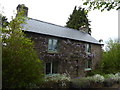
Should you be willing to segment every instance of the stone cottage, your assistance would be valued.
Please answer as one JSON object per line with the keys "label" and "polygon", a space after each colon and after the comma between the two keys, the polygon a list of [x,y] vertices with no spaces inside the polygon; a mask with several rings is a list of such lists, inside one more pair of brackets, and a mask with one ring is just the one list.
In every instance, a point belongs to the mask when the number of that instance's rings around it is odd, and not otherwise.
{"label": "stone cottage", "polygon": [[[44,74],[48,74],[65,73],[73,77],[85,76],[86,72],[90,71],[96,68],[101,58],[102,51],[101,46],[103,45],[91,36],[85,32],[80,31],[57,25],[50,23],[42,21],[35,19],[34,19],[31,18],[25,21],[28,24],[24,25],[23,25],[25,30],[27,27],[27,30],[25,32],[26,36],[31,38],[34,42],[34,48],[37,52],[39,59],[43,62],[44,66]],[[24,15],[26,16],[27,14],[28,8],[25,7],[24,9],[26,10]],[[21,5],[18,5],[17,9],[18,11],[21,9],[19,9]]]}

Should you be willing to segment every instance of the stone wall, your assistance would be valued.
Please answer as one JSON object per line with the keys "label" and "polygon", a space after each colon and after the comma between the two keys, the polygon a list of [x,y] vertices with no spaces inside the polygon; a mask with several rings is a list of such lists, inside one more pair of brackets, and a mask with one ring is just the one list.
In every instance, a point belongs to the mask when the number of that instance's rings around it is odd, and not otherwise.
{"label": "stone wall", "polygon": [[100,45],[98,45],[92,44],[91,52],[95,55],[93,59],[92,60],[92,69],[98,68],[97,67],[98,65],[102,56],[102,49]]}
{"label": "stone wall", "polygon": [[[85,68],[84,61],[89,58],[87,54],[86,56],[85,49],[85,42],[82,42],[68,39],[55,37],[49,35],[45,35],[29,32],[25,32],[26,36],[31,38],[34,42],[34,47],[37,52],[38,56],[41,61],[43,61],[44,67],[46,62],[57,61],[58,63],[58,73],[66,73],[72,77],[74,78],[75,77],[85,76],[85,73],[84,66]],[[93,56],[92,59],[92,69],[94,69],[96,65],[100,60],[101,56],[101,46],[99,45],[91,44],[91,55]],[[53,38],[58,40],[58,52],[56,53],[48,53],[48,40],[49,38]],[[44,69],[45,71],[45,68]]]}

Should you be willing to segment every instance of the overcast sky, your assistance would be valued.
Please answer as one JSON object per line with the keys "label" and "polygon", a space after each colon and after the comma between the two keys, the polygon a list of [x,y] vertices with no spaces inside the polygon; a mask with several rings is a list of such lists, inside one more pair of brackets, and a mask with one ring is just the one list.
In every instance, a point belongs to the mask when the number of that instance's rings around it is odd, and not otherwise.
{"label": "overcast sky", "polygon": [[[16,12],[16,8],[18,4],[24,4],[29,8],[28,17],[29,17],[40,20],[52,23],[63,26],[65,25],[67,21],[69,16],[72,12],[75,6],[75,5],[80,6],[82,5],[82,0],[0,0],[0,12],[2,11],[3,15],[7,16],[7,17],[10,21],[11,16],[15,15],[14,13]],[[110,39],[108,38],[110,38],[114,39],[118,37],[118,11],[114,10],[101,12],[97,10],[95,10],[90,12],[89,11],[88,17],[91,22],[92,34],[93,37],[98,40],[101,39],[103,39],[104,43]]]}

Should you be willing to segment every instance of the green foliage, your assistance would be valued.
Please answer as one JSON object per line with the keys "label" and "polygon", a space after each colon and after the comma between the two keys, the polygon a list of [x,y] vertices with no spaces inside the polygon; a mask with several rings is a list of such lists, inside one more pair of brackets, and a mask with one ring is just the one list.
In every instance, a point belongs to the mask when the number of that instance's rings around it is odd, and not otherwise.
{"label": "green foliage", "polygon": [[4,32],[2,44],[3,44],[2,66],[3,72],[2,71],[3,76],[2,81],[3,79],[3,88],[16,88],[25,87],[29,85],[30,83],[37,84],[41,82],[42,80],[43,75],[42,74],[42,62],[39,60],[35,51],[33,48],[33,43],[30,39],[25,37],[24,33],[22,32],[22,28],[21,24],[23,24],[25,19],[24,17],[20,16],[22,14],[19,14],[16,18],[11,21],[9,25],[9,29],[2,29],[3,34]]}
{"label": "green foliage", "polygon": [[72,86],[75,88],[96,88],[107,87],[111,87],[112,85],[119,84],[120,82],[120,73],[115,73],[117,74],[108,74],[104,75],[96,74],[92,76],[84,77],[77,79],[73,79],[72,82]]}
{"label": "green foliage", "polygon": [[119,41],[115,41],[111,40],[107,43],[107,47],[105,52],[103,52],[103,56],[101,62],[100,67],[102,71],[102,72],[107,73],[113,73],[120,72],[120,43],[117,42]]}
{"label": "green foliage", "polygon": [[106,10],[111,11],[109,10],[114,9],[119,10],[120,8],[120,6],[118,6],[120,3],[120,1],[119,0],[117,1],[118,0],[112,1],[113,0],[109,1],[111,0],[107,1],[103,0],[99,0],[95,1],[97,0],[89,1],[91,0],[87,0],[82,4],[84,5],[88,5],[89,10],[94,9],[92,10],[97,9],[103,11],[106,9]]}
{"label": "green foliage", "polygon": [[95,70],[91,70],[93,71],[87,73],[87,76],[91,76],[97,74],[103,75],[113,73],[113,74],[119,72],[120,72],[120,43],[118,43],[118,41],[109,40],[106,47],[106,51],[103,51],[102,60],[101,60],[99,65],[98,66]]}
{"label": "green foliage", "polygon": [[77,79],[72,79],[72,87],[75,88],[86,88],[90,87],[90,83],[84,76],[83,78]]}
{"label": "green foliage", "polygon": [[5,27],[9,25],[9,21],[8,23],[6,16],[2,16],[2,27],[5,28],[7,28]]}
{"label": "green foliage", "polygon": [[100,69],[95,69],[97,70],[92,70],[91,72],[87,72],[87,75],[85,76],[92,76],[96,74],[105,75]]}
{"label": "green foliage", "polygon": [[87,28],[89,33],[91,32],[91,29],[88,27],[90,26],[89,22],[90,22],[87,17],[89,16],[87,16],[88,12],[88,11],[83,8],[79,7],[78,11],[76,8],[76,5],[72,13],[68,19],[67,24],[66,22],[66,27],[72,28],[78,30],[79,30],[80,26],[82,28],[83,27]]}
{"label": "green foliage", "polygon": [[50,74],[45,76],[45,81],[56,81],[54,82],[63,81],[61,80],[66,81],[70,81],[70,77],[68,76],[66,75],[68,74],[51,74],[53,75]]}
{"label": "green foliage", "polygon": [[99,74],[96,74],[90,77],[86,77],[87,80],[89,80],[89,82],[100,83],[104,82],[104,78],[105,80],[104,76],[103,76]]}

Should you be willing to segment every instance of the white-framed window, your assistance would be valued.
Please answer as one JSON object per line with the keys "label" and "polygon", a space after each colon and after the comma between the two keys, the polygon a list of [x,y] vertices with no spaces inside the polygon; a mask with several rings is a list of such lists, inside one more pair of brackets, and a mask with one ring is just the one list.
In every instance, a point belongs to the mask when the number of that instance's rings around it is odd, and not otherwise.
{"label": "white-framed window", "polygon": [[90,53],[91,51],[91,45],[89,44],[85,44],[85,52]]}
{"label": "white-framed window", "polygon": [[85,60],[85,71],[91,70],[92,60]]}
{"label": "white-framed window", "polygon": [[54,74],[58,72],[58,62],[48,62],[50,63],[46,63],[46,71],[45,69],[46,74]]}
{"label": "white-framed window", "polygon": [[56,39],[49,39],[48,42],[48,52],[57,52],[58,42],[58,40]]}

